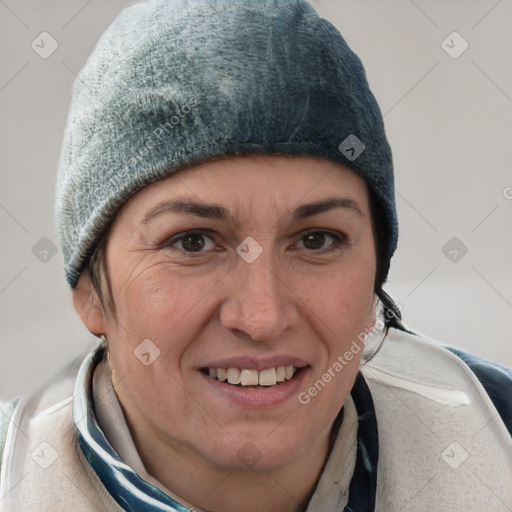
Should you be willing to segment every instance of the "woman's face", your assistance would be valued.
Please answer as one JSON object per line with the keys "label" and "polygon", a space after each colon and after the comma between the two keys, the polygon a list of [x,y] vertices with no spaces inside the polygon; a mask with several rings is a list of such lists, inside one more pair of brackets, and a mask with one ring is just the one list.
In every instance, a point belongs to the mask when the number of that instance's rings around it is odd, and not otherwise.
{"label": "woman's face", "polygon": [[144,188],[126,203],[113,224],[107,246],[107,264],[115,310],[104,318],[117,394],[129,418],[150,435],[222,468],[241,468],[253,463],[266,470],[286,465],[327,434],[353,384],[362,357],[361,335],[374,324],[374,300],[375,250],[365,181],[349,170],[322,159],[307,157],[246,156],[229,158],[192,167]]}

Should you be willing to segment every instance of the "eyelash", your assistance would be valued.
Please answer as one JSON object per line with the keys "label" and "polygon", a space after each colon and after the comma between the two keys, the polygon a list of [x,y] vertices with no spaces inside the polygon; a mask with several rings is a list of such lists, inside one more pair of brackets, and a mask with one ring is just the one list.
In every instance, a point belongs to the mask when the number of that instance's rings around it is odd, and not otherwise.
{"label": "eyelash", "polygon": [[[307,236],[313,234],[321,234],[332,238],[333,242],[325,249],[297,249],[300,250],[305,250],[314,254],[324,254],[348,245],[347,237],[341,233],[337,233],[326,230],[316,229],[305,232],[300,238],[300,242]],[[206,251],[186,251],[186,250],[174,247],[177,244],[183,240],[188,236],[195,235],[200,235],[208,238],[213,241],[213,232],[205,230],[190,230],[173,236],[165,241],[162,245],[163,248],[179,251],[191,256],[196,256],[204,255]]]}

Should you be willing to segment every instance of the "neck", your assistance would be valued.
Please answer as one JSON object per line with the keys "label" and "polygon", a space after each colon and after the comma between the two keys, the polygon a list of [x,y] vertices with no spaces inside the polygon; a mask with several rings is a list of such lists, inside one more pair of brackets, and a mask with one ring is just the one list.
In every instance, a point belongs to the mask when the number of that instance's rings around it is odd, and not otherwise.
{"label": "neck", "polygon": [[172,442],[153,432],[149,433],[137,419],[126,415],[136,448],[148,472],[181,499],[202,510],[210,512],[267,512],[301,512],[305,511],[318,482],[330,450],[330,429],[326,430],[308,448],[289,464],[272,470],[228,469],[220,467],[205,459],[198,453],[176,442]]}

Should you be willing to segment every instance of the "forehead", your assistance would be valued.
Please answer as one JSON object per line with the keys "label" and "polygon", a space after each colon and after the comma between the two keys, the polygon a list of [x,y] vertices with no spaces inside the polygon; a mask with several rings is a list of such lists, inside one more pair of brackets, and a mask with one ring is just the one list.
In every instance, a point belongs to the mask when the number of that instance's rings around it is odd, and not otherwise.
{"label": "forehead", "polygon": [[180,197],[187,197],[199,202],[222,204],[229,209],[259,208],[288,209],[302,202],[314,201],[330,196],[349,198],[357,202],[362,210],[368,209],[368,195],[365,181],[351,170],[337,163],[321,158],[302,156],[247,155],[230,157],[203,163],[181,170],[173,175],[153,183],[138,192],[124,205],[123,210],[136,214],[140,214],[162,201]]}

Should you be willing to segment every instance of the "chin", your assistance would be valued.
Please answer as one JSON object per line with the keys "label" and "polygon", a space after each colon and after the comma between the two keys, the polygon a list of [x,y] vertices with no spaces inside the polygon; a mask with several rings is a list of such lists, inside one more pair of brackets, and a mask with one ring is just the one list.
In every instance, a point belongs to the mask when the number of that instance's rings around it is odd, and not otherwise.
{"label": "chin", "polygon": [[273,432],[267,429],[263,432],[249,434],[246,432],[229,434],[221,441],[217,442],[209,457],[213,463],[229,470],[271,471],[280,469],[294,461],[307,447],[308,440],[298,436],[291,435],[287,431],[282,431],[277,434],[279,427]]}

